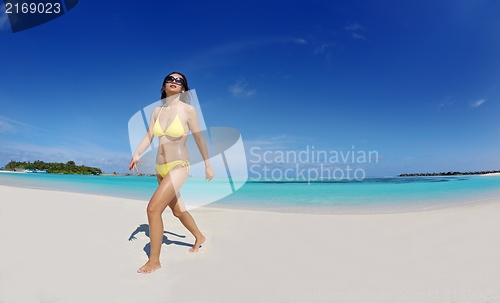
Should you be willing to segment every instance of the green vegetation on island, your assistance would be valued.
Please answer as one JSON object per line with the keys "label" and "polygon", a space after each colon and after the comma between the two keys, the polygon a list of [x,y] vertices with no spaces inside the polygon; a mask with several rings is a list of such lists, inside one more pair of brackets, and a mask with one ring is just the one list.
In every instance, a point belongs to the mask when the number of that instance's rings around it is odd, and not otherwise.
{"label": "green vegetation on island", "polygon": [[47,163],[37,160],[32,163],[30,162],[23,162],[11,161],[5,165],[5,170],[16,171],[22,170],[39,171],[45,171],[49,173],[62,174],[87,174],[98,175],[103,174],[102,170],[98,168],[81,165],[76,165],[74,161],[69,161],[66,163],[55,163],[51,162]]}
{"label": "green vegetation on island", "polygon": [[489,170],[487,171],[476,171],[470,172],[472,171],[462,172],[455,172],[457,171],[451,172],[443,172],[435,173],[437,172],[431,173],[413,173],[401,174],[397,176],[402,177],[423,176],[449,176],[470,175],[482,175],[496,173],[500,173],[500,170]]}

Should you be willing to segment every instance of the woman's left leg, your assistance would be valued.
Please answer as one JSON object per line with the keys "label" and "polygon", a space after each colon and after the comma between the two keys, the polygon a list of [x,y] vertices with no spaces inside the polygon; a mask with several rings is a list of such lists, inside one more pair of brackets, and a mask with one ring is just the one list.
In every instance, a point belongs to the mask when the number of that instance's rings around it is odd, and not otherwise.
{"label": "woman's left leg", "polygon": [[192,233],[195,238],[195,243],[191,249],[188,250],[191,252],[197,252],[201,244],[205,242],[206,239],[200,231],[197,226],[193,218],[190,214],[186,209],[181,197],[179,196],[174,197],[174,199],[170,202],[169,206],[172,210],[173,215],[178,218],[185,227]]}

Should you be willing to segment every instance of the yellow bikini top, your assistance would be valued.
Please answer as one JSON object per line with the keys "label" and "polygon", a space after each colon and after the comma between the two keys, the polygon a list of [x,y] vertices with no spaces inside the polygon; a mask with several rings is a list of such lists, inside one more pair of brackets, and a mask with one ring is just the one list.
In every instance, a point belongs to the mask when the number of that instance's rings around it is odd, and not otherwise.
{"label": "yellow bikini top", "polygon": [[163,108],[163,105],[161,108],[157,118],[155,122],[153,130],[153,134],[157,137],[163,136],[167,136],[177,138],[178,138],[188,134],[184,132],[184,128],[179,118],[178,114],[180,103],[179,103],[177,107],[177,112],[176,116],[172,122],[167,128],[166,131],[163,131],[160,125],[159,121],[161,112]]}

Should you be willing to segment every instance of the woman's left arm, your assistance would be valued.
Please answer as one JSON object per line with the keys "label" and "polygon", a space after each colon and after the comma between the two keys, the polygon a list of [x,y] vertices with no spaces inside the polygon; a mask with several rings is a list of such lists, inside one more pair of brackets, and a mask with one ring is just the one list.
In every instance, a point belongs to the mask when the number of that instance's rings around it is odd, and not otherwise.
{"label": "woman's left arm", "polygon": [[214,172],[210,165],[209,157],[207,148],[200,128],[196,110],[193,106],[189,105],[187,108],[188,119],[187,120],[189,129],[192,133],[199,150],[204,160],[205,166],[206,180],[209,181],[214,178]]}

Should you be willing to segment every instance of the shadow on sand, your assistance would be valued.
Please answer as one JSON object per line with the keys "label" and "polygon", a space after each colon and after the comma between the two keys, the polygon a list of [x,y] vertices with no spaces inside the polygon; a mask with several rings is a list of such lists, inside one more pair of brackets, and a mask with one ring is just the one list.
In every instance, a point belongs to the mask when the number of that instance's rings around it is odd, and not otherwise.
{"label": "shadow on sand", "polygon": [[[147,224],[140,224],[135,231],[133,231],[129,238],[129,242],[136,239],[135,235],[136,235],[141,232],[144,232],[147,237],[149,238],[150,234],[149,233],[149,225]],[[167,236],[163,234],[163,238],[162,243],[168,245],[173,244],[182,246],[193,247],[194,244],[186,243],[187,242],[169,240]],[[144,247],[143,249],[147,256],[150,257],[150,242],[148,242]],[[185,238],[185,236],[166,231],[164,231],[164,234],[167,234],[175,236],[181,238]]]}

